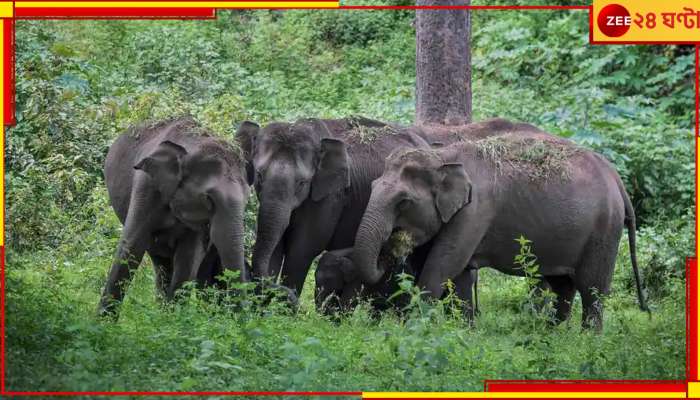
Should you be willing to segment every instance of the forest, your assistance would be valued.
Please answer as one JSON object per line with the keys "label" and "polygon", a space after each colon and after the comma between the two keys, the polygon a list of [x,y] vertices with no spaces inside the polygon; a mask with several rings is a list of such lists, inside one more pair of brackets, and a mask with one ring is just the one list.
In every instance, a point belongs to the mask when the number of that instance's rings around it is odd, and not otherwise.
{"label": "forest", "polygon": [[[638,310],[627,239],[621,240],[611,293],[606,299],[605,329],[599,334],[581,329],[581,303],[577,297],[571,320],[554,327],[530,299],[528,281],[483,268],[479,276],[479,315],[472,327],[446,300],[426,303],[410,283],[401,287],[412,300],[403,313],[387,312],[377,317],[365,303],[345,316],[323,316],[315,310],[311,272],[296,313],[276,302],[262,308],[236,298],[211,302],[212,293],[189,289],[175,302],[164,304],[154,296],[154,273],[146,256],[132,283],[117,322],[102,320],[94,313],[122,227],[109,203],[103,175],[104,157],[115,138],[134,124],[189,114],[219,137],[232,141],[238,124],[248,119],[262,125],[308,117],[331,118],[358,116],[411,125],[415,114],[415,12],[410,10],[292,10],[218,11],[215,21],[18,21],[16,25],[16,125],[6,131],[6,346],[8,391],[481,391],[484,379],[685,379],[685,260],[694,250],[693,74],[695,57],[691,46],[588,45],[588,13],[584,10],[473,11],[471,40],[474,122],[495,117],[527,122],[604,155],[617,168],[637,213],[637,253],[651,315]],[[245,230],[246,256],[255,241],[257,203],[252,195],[246,211]],[[410,4],[403,0],[390,0],[386,4]],[[513,4],[502,0],[487,4]]]}

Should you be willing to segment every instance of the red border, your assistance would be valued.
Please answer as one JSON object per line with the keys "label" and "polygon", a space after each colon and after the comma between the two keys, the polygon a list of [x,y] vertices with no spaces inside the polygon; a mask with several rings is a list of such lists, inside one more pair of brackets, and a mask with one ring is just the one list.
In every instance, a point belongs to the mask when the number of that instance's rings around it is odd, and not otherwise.
{"label": "red border", "polygon": [[280,396],[361,396],[363,392],[242,392],[228,392],[226,391],[212,392],[136,392],[125,391],[123,392],[17,392],[9,391],[2,394],[9,396],[82,396],[86,395],[97,396],[188,396]]}
{"label": "red border", "polygon": [[590,8],[590,6],[558,6],[554,5],[550,6],[544,5],[525,5],[517,6],[477,5],[473,6],[468,6],[341,6],[337,9],[356,9],[365,10],[369,9],[380,10],[414,10],[427,9],[448,10],[457,9],[480,10],[585,10]]}
{"label": "red border", "polygon": [[14,52],[15,28],[15,23],[13,19],[6,19],[3,28],[4,32],[3,39],[3,56],[5,60],[10,60],[10,62],[5,62],[3,66],[3,72],[5,79],[5,84],[3,88],[4,100],[3,110],[5,125],[15,125],[15,95],[14,91],[15,85],[15,56]]}
{"label": "red border", "polygon": [[91,8],[58,7],[54,8],[15,8],[15,19],[112,19],[125,18],[132,19],[136,18],[141,19],[211,19],[216,18],[215,9],[211,8],[181,8],[173,7],[161,8],[157,7],[131,8]]}
{"label": "red border", "polygon": [[[600,392],[682,392],[687,390],[686,381],[616,380],[553,380],[549,381],[519,380],[485,380],[483,390],[497,392],[531,391],[552,392],[579,392],[583,391]],[[216,9],[206,8],[114,8],[15,8],[15,18],[22,19],[209,19],[216,17]],[[83,395],[104,396],[244,396],[360,396],[362,392],[24,392],[6,391],[5,324],[5,249],[0,245],[0,347],[0,394],[11,396],[79,396]],[[589,10],[590,44],[695,44],[695,91],[696,101],[695,114],[696,152],[700,123],[700,42],[593,42],[592,37],[592,6],[342,6],[338,8],[317,8],[325,10],[405,10],[438,9],[503,10]],[[686,264],[686,366],[687,382],[698,380],[698,345],[697,334],[698,312],[697,258],[688,258]],[[5,19],[10,24],[5,24],[4,54],[6,62],[3,66],[6,82],[4,89],[5,101],[3,108],[6,126],[15,125],[14,36],[14,19]],[[696,216],[696,239],[698,232],[698,222]],[[696,182],[698,173],[696,156]]]}
{"label": "red border", "polygon": [[[695,85],[696,89],[695,94],[695,137],[700,136],[700,44],[695,45]],[[696,256],[698,250],[696,245]]]}
{"label": "red border", "polygon": [[593,382],[585,380],[579,381],[488,381],[486,385],[488,392],[656,392],[660,393],[665,392],[686,392],[686,381],[661,381],[653,383],[655,381],[641,381],[645,383],[638,383],[626,381],[611,381]]}
{"label": "red border", "polygon": [[698,359],[692,355],[698,355],[698,339],[696,329],[698,325],[698,316],[697,312],[698,296],[697,277],[698,279],[697,263],[697,259],[693,258],[688,258],[686,264],[686,322],[686,377],[687,381],[696,381],[698,378]]}
{"label": "red border", "polygon": [[[5,393],[6,368],[5,359],[5,281],[5,246],[0,246],[1,265],[0,272],[0,330],[1,331],[0,344],[2,351],[0,355],[0,392]],[[4,228],[4,220],[3,222],[3,230]]]}

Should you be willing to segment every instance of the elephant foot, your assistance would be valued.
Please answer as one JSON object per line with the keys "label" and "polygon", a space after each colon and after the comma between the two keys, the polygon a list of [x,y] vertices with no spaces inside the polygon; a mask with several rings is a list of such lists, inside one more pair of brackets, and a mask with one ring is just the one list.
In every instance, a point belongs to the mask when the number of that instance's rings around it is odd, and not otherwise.
{"label": "elephant foot", "polygon": [[601,334],[603,330],[603,326],[601,318],[598,318],[594,316],[590,316],[582,320],[582,330],[585,331],[592,332],[596,334]]}
{"label": "elephant foot", "polygon": [[299,306],[299,299],[294,290],[282,285],[265,281],[261,281],[255,288],[254,291],[257,305],[264,307],[268,306],[275,300],[282,304],[286,305],[292,312],[297,313]]}
{"label": "elephant foot", "polygon": [[99,319],[107,320],[110,321],[115,322],[118,320],[119,314],[118,310],[119,304],[118,302],[114,301],[109,302],[101,301],[97,308],[96,314]]}

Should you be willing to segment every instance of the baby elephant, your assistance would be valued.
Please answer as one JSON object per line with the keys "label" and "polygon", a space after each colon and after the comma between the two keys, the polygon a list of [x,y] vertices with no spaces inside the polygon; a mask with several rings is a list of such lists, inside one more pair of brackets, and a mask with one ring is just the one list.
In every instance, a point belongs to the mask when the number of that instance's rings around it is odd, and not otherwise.
{"label": "baby elephant", "polygon": [[[316,284],[316,293],[315,297],[317,309],[324,314],[330,314],[336,311],[346,311],[357,305],[358,300],[363,299],[369,300],[374,310],[381,311],[391,308],[401,308],[408,304],[409,298],[405,294],[389,300],[393,295],[399,291],[399,276],[403,273],[417,277],[421,269],[413,267],[420,264],[425,255],[419,250],[407,257],[393,257],[385,247],[379,255],[379,261],[385,273],[377,283],[370,285],[363,284],[351,259],[352,248],[329,251],[325,252],[318,263],[315,276]],[[478,313],[478,303],[477,290],[478,274],[477,269],[469,268],[455,279],[455,291],[459,299],[465,302],[464,314],[469,320],[473,319],[474,313]]]}
{"label": "baby elephant", "polygon": [[398,277],[402,272],[413,276],[416,275],[408,259],[401,260],[389,259],[385,254],[379,259],[386,269],[384,275],[378,282],[372,285],[363,285],[362,281],[357,278],[354,265],[349,257],[353,248],[344,249],[325,252],[319,261],[315,275],[316,285],[316,305],[318,310],[327,314],[336,311],[346,311],[356,306],[359,299],[363,298],[369,300],[375,310],[380,311],[389,308],[392,304],[398,306],[400,302],[391,302],[387,299],[399,290]]}
{"label": "baby elephant", "polygon": [[169,300],[184,281],[195,279],[211,284],[214,275],[224,268],[239,271],[241,279],[248,280],[244,260],[243,237],[243,223],[244,211],[250,190],[245,174],[245,166],[237,151],[224,141],[213,137],[196,124],[192,118],[186,117],[166,121],[153,125],[133,128],[120,136],[110,148],[105,162],[104,175],[112,207],[123,225],[121,236],[97,311],[102,315],[116,312],[116,306],[123,299],[125,287],[147,251],[155,267],[157,287]]}

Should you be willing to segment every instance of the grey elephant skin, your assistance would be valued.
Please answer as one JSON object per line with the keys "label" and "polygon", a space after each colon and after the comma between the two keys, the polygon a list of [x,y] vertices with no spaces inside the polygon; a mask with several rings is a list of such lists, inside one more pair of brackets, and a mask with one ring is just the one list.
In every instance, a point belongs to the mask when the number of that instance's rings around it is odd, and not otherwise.
{"label": "grey elephant skin", "polygon": [[301,120],[294,123],[272,123],[263,128],[251,122],[242,123],[237,135],[246,153],[249,176],[254,183],[260,202],[257,237],[253,255],[253,275],[260,277],[277,277],[281,273],[282,283],[300,294],[311,263],[323,250],[336,250],[351,247],[358,227],[371,192],[371,183],[383,173],[385,159],[392,150],[401,147],[428,147],[432,144],[444,145],[468,138],[480,138],[514,131],[539,131],[530,125],[513,123],[502,119],[494,119],[458,127],[404,127],[360,117],[333,120],[311,119]]}
{"label": "grey elephant skin", "polygon": [[[316,291],[315,298],[317,309],[324,314],[350,310],[361,300],[368,300],[375,311],[382,311],[391,308],[401,309],[407,305],[409,300],[406,295],[394,296],[400,289],[398,281],[400,274],[411,275],[415,280],[419,275],[431,244],[426,244],[403,259],[398,259],[390,255],[390,251],[384,246],[378,258],[379,268],[385,272],[380,279],[374,285],[365,285],[359,277],[357,270],[351,258],[353,248],[325,252],[319,260],[315,274]],[[466,318],[471,321],[478,310],[478,298],[477,294],[478,272],[477,268],[468,268],[455,278],[455,294],[464,303],[463,311]]]}
{"label": "grey elephant skin", "polygon": [[333,120],[308,119],[290,123],[272,123],[261,129],[256,124],[248,122],[239,126],[238,137],[247,155],[250,170],[259,200],[257,237],[252,258],[252,272],[255,277],[277,277],[281,273],[281,283],[300,294],[312,260],[325,250],[343,249],[352,246],[356,230],[370,195],[372,181],[381,175],[385,157],[396,147],[427,146],[427,141],[414,131],[396,128],[381,122],[359,117]]}
{"label": "grey elephant skin", "polygon": [[377,283],[371,286],[363,285],[350,258],[352,248],[325,252],[319,260],[315,274],[316,291],[315,296],[317,310],[328,315],[338,311],[348,311],[358,304],[359,299],[364,299],[370,302],[374,310],[381,311],[393,306],[400,307],[405,302],[397,301],[392,302],[388,299],[400,289],[397,280],[398,276],[403,273],[415,277],[417,273],[411,261],[407,258],[400,260],[390,256],[387,251],[383,250],[379,257],[379,262],[385,273]]}
{"label": "grey elephant skin", "polygon": [[[636,261],[634,209],[617,172],[603,157],[559,138],[548,139],[545,133],[512,132],[513,134],[479,141],[458,143],[439,149],[401,149],[391,153],[383,176],[373,183],[371,198],[357,233],[352,258],[362,280],[371,285],[381,279],[383,272],[377,265],[377,258],[381,247],[394,230],[403,230],[412,236],[417,245],[433,242],[417,284],[434,298],[442,296],[444,282],[459,275],[469,262],[478,267],[488,266],[513,275],[524,275],[514,260],[520,245],[514,240],[522,235],[532,241],[540,273],[557,296],[555,304],[557,321],[569,318],[572,300],[577,290],[581,294],[584,326],[601,330],[603,311],[599,296],[609,293],[620,238],[625,224],[629,230],[630,251],[641,309],[646,309]],[[521,159],[512,158],[517,153]]]}
{"label": "grey elephant skin", "polygon": [[243,222],[244,210],[250,191],[245,175],[245,160],[227,143],[210,135],[188,117],[184,117],[132,129],[118,137],[110,148],[105,162],[104,173],[111,204],[123,226],[121,235],[98,308],[100,314],[114,314],[134,271],[141,262],[145,251],[151,256],[155,269],[157,287],[170,299],[183,282],[193,279],[206,284],[213,283],[213,279],[223,268],[239,271],[241,279],[247,279],[243,245]]}

